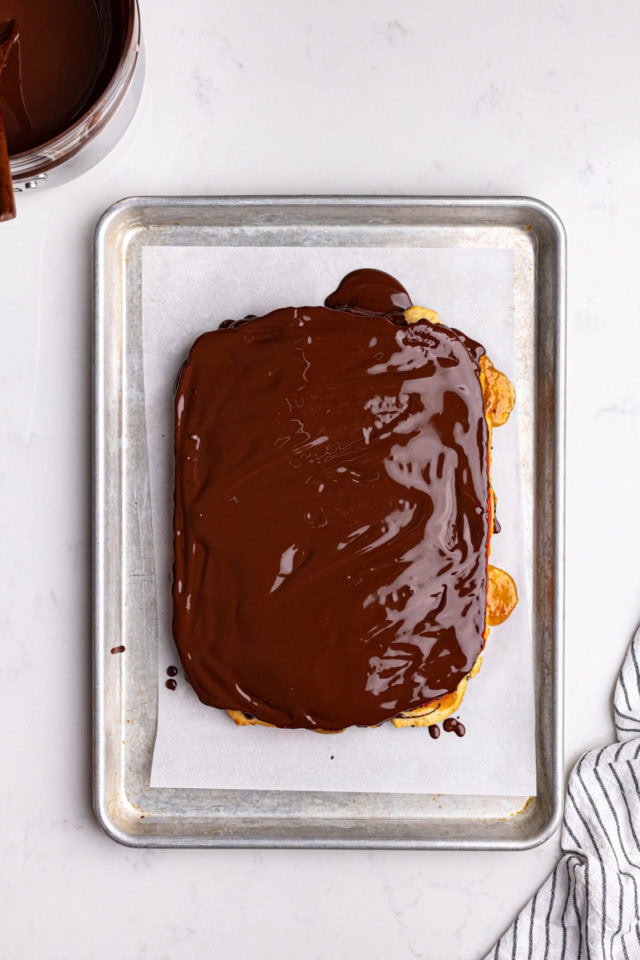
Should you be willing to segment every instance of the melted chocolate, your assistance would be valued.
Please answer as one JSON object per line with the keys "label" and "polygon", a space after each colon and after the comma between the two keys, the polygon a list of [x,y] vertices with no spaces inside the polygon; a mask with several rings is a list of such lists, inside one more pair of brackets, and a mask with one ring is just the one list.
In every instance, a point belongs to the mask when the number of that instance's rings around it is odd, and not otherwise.
{"label": "melted chocolate", "polygon": [[172,677],[176,677],[178,673],[178,671],[177,667],[171,665],[166,668],[166,672],[167,676]]}
{"label": "melted chocolate", "polygon": [[325,306],[336,309],[368,315],[382,314],[402,316],[404,310],[412,305],[411,300],[406,290],[396,279],[381,271],[372,269],[362,270],[353,271],[345,276],[336,290],[325,299]]}
{"label": "melted chocolate", "polygon": [[473,665],[483,646],[488,528],[487,432],[477,363],[484,349],[446,326],[423,320],[408,326],[399,311],[411,301],[398,282],[377,270],[351,273],[321,307],[285,308],[202,335],[195,343],[180,376],[176,399],[174,638],[191,683],[203,702],[222,708],[242,710],[276,726],[336,730],[352,725],[375,725],[454,690]]}
{"label": "melted chocolate", "polygon": [[443,721],[443,728],[445,732],[454,732],[459,737],[463,737],[466,732],[466,728],[462,722],[455,718],[449,717]]}
{"label": "melted chocolate", "polygon": [[440,728],[437,724],[433,724],[428,727],[430,737],[435,740],[439,739],[441,732]]}
{"label": "melted chocolate", "polygon": [[125,646],[123,645],[119,645],[112,648],[111,647],[110,653],[113,654],[119,654],[125,652]]}
{"label": "melted chocolate", "polygon": [[171,690],[175,690],[177,687],[177,682],[176,680],[171,678],[166,680],[165,683],[166,688],[170,689]]}
{"label": "melted chocolate", "polygon": [[125,0],[0,0],[0,20],[15,18],[19,32],[18,39],[6,64],[0,87],[0,108],[3,114],[10,154],[14,155],[41,145],[66,130],[93,105],[109,83],[122,54],[127,20]]}

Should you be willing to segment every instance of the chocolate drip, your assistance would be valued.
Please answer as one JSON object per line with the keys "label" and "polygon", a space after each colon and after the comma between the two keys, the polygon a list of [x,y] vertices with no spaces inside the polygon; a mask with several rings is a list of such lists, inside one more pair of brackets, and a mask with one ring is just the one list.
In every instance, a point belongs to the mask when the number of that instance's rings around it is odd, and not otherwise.
{"label": "chocolate drip", "polygon": [[482,348],[443,325],[422,320],[410,326],[396,313],[410,299],[400,284],[378,270],[350,273],[323,307],[286,308],[202,335],[195,343],[180,376],[176,402],[174,637],[191,683],[203,702],[222,708],[241,710],[275,726],[335,730],[354,724],[375,725],[454,690],[473,665],[483,646],[487,541],[487,434],[477,360]]}
{"label": "chocolate drip", "polygon": [[463,737],[466,732],[466,726],[456,718],[450,717],[443,721],[443,728],[445,732],[454,732],[459,737]]}
{"label": "chocolate drip", "polygon": [[396,279],[383,271],[372,269],[360,269],[351,272],[344,277],[336,290],[325,299],[325,306],[332,308],[371,315],[402,315],[403,311],[412,305],[407,291]]}

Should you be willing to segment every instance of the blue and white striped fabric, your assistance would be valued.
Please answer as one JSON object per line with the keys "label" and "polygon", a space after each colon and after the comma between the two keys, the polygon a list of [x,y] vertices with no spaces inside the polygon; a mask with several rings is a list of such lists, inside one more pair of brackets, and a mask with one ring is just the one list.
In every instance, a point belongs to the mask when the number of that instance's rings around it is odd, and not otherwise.
{"label": "blue and white striped fabric", "polygon": [[617,742],[585,754],[576,765],[569,779],[561,840],[564,856],[548,879],[484,960],[640,960],[640,628],[631,644],[615,689],[614,708]]}

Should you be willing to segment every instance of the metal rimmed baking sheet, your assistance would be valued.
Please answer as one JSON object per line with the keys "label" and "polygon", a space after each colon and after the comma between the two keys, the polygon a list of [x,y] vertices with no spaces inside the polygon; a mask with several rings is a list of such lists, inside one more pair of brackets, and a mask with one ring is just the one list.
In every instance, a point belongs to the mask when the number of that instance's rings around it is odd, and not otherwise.
{"label": "metal rimmed baking sheet", "polygon": [[[114,838],[137,845],[284,845],[444,847],[525,847],[541,841],[554,828],[559,817],[561,777],[562,515],[564,281],[564,236],[558,218],[542,204],[527,199],[421,198],[157,198],[126,200],[106,213],[96,234],[95,734],[95,799],[99,818]],[[149,490],[149,461],[145,417],[142,342],[142,259],[145,246],[197,246],[225,242],[233,243],[315,247],[347,244],[374,247],[389,244],[481,247],[499,244],[514,251],[514,298],[531,363],[531,495],[536,504],[531,531],[536,701],[536,796],[531,798],[294,790],[233,790],[150,787],[150,776],[157,717],[157,597]],[[124,645],[126,656],[109,653]]]}

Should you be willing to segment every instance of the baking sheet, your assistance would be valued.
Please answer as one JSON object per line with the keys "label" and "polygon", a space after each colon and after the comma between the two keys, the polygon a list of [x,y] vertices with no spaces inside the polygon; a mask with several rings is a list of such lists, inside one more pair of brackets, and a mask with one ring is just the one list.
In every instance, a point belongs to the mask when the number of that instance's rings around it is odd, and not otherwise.
{"label": "baking sheet", "polygon": [[[134,197],[116,203],[101,217],[95,236],[93,642],[94,668],[94,803],[98,821],[112,838],[131,846],[290,847],[465,849],[525,849],[546,840],[560,823],[564,780],[562,745],[564,565],[564,414],[566,243],[562,224],[555,212],[539,200],[515,197]],[[524,495],[524,539],[531,563],[536,789],[533,796],[319,790],[237,789],[151,786],[150,781],[158,722],[158,595],[150,489],[150,463],[145,402],[142,314],[143,260],[149,247],[312,247],[321,259],[323,248],[370,247],[380,253],[393,247],[405,248],[512,251],[514,267],[513,294],[520,464]],[[208,327],[212,303],[203,295],[200,319]]]}
{"label": "baking sheet", "polygon": [[[530,457],[520,453],[532,440],[526,426],[531,420],[530,364],[515,321],[513,248],[509,247],[372,247],[254,246],[244,245],[146,246],[142,253],[142,351],[158,618],[158,721],[150,785],[160,787],[495,795],[527,798],[536,792],[534,673],[530,604],[531,558],[531,494]],[[443,321],[482,342],[494,363],[515,381],[518,400],[509,422],[494,432],[493,483],[498,496],[501,533],[493,539],[491,562],[510,571],[519,585],[520,603],[506,624],[492,630],[480,674],[470,684],[459,714],[468,731],[462,739],[450,733],[433,742],[426,729],[351,729],[330,738],[309,732],[235,726],[224,713],[202,705],[179,671],[176,691],[166,689],[166,667],[179,664],[172,639],[170,601],[173,437],[173,389],[177,373],[194,339],[226,318],[265,313],[282,305],[320,304],[346,273],[360,266],[376,267],[397,276],[410,292],[414,301],[438,310]]]}

